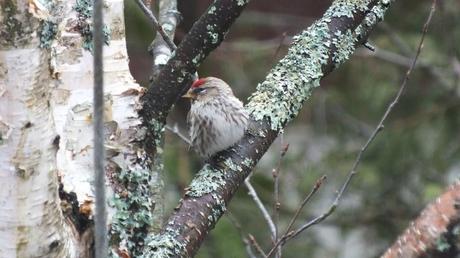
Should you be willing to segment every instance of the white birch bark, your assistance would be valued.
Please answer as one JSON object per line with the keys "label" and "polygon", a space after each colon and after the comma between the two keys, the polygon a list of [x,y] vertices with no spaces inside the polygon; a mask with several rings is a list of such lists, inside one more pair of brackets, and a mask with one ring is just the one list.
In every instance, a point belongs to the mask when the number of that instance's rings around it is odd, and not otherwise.
{"label": "white birch bark", "polygon": [[[22,24],[22,34],[0,42],[0,233],[0,257],[88,257],[87,242],[91,240],[87,233],[79,231],[67,216],[63,215],[62,208],[70,204],[62,204],[58,194],[58,187],[61,182],[66,193],[75,192],[82,212],[92,218],[94,198],[92,152],[93,147],[92,126],[92,54],[82,48],[83,40],[77,28],[78,19],[74,1],[55,1],[53,8],[38,0],[9,1],[17,7],[17,12],[11,16]],[[134,81],[129,72],[124,33],[123,0],[107,0],[105,4],[105,22],[111,30],[111,41],[104,49],[105,113],[107,158],[108,198],[113,195],[113,178],[119,170],[136,167],[141,151],[130,142],[137,136],[137,127],[140,123],[137,113],[138,98],[142,90]],[[40,48],[38,33],[40,20],[51,20],[58,24],[56,37],[49,49]],[[2,6],[0,20],[12,14]],[[11,29],[4,24],[0,28],[2,35]]]}
{"label": "white birch bark", "polygon": [[0,114],[1,134],[0,157],[0,256],[5,257],[38,257],[42,256],[57,257],[75,257],[75,244],[72,240],[70,228],[65,226],[65,221],[60,210],[60,202],[58,195],[56,152],[56,148],[53,144],[56,134],[56,130],[53,119],[52,109],[50,105],[52,88],[52,80],[49,75],[48,51],[39,48],[36,31],[38,27],[39,20],[35,18],[27,19],[26,1],[10,2],[3,3],[1,11],[1,18],[11,22],[2,24],[1,29],[3,38],[0,53]]}

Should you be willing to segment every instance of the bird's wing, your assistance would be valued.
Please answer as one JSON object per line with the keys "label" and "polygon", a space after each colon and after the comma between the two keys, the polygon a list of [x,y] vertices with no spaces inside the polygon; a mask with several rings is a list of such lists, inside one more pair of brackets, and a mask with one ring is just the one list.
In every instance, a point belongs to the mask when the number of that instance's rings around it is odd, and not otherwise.
{"label": "bird's wing", "polygon": [[[192,118],[190,114],[190,112],[188,112],[186,120],[187,128],[189,131],[190,133],[190,131],[192,124]],[[189,143],[190,141],[189,147],[188,145],[188,150],[189,152],[192,146],[192,144],[194,140],[194,136],[189,133],[190,140]]]}

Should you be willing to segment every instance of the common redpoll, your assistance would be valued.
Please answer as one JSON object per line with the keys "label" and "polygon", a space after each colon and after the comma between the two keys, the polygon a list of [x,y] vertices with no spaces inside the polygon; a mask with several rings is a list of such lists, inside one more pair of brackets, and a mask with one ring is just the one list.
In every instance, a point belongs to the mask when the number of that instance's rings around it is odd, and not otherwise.
{"label": "common redpoll", "polygon": [[248,123],[248,115],[244,109],[241,101],[235,97],[229,85],[222,80],[214,77],[208,77],[196,80],[188,91],[183,97],[191,99],[192,103],[187,118],[190,130],[191,145],[200,156],[205,159],[209,158],[218,152],[228,148],[233,145],[242,138]]}

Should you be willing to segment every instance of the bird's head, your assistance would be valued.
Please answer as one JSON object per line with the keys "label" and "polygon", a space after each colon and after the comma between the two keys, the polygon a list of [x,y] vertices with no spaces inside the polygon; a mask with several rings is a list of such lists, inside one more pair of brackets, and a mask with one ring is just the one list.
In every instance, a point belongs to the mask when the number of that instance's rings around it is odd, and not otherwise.
{"label": "bird's head", "polygon": [[190,88],[185,95],[181,97],[188,98],[194,100],[203,101],[210,100],[217,97],[229,95],[233,96],[233,93],[229,85],[222,80],[214,77],[208,77],[204,78],[201,78],[193,82],[192,86]]}

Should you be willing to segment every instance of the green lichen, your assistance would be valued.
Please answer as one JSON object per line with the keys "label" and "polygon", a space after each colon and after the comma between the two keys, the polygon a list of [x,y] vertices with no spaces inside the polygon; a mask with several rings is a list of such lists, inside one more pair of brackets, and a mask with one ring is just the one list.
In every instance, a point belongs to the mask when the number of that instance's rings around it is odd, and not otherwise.
{"label": "green lichen", "polygon": [[40,47],[43,48],[49,48],[54,40],[57,33],[57,24],[51,21],[42,21],[40,27],[39,33],[40,41]]}
{"label": "green lichen", "polygon": [[187,69],[181,69],[180,71],[181,75],[176,77],[177,82],[182,83],[184,81],[188,74],[186,70]]}
{"label": "green lichen", "polygon": [[163,123],[160,121],[153,119],[152,119],[149,124],[150,126],[150,130],[153,134],[155,136],[159,136],[154,138],[156,149],[156,153],[160,153],[159,154],[163,153],[162,145],[162,140],[160,136],[163,135],[164,131],[164,123]]}
{"label": "green lichen", "polygon": [[327,11],[324,17],[344,17],[353,18],[355,13],[359,12],[357,11],[363,12],[367,10],[368,6],[371,1],[369,0],[352,0],[354,1],[346,0],[336,0],[333,4]]}
{"label": "green lichen", "polygon": [[[378,21],[376,22],[381,21],[384,19],[384,15],[386,10],[388,7],[389,6],[381,5],[375,5],[371,10],[371,11],[375,16],[377,20]],[[369,17],[369,16],[370,15],[366,16]],[[374,24],[369,24],[372,25]]]}
{"label": "green lichen", "polygon": [[110,238],[111,244],[117,246],[122,245],[127,248],[133,258],[142,253],[142,247],[150,227],[153,223],[152,212],[155,206],[151,199],[150,185],[152,182],[149,169],[139,168],[128,170],[123,170],[116,174],[115,182],[117,191],[112,199],[111,204],[116,211],[112,219],[112,223],[110,229]]}
{"label": "green lichen", "polygon": [[319,81],[323,75],[322,66],[328,62],[328,53],[331,41],[329,31],[328,24],[322,21],[313,24],[310,28],[294,38],[294,42],[288,53],[270,72],[267,76],[265,81],[257,86],[257,91],[250,97],[250,101],[247,108],[254,118],[259,121],[266,118],[270,121],[272,130],[281,130],[284,124],[297,115],[301,108],[304,100],[309,97],[313,88],[319,86]]}
{"label": "green lichen", "polygon": [[24,34],[23,27],[22,23],[15,17],[18,12],[17,7],[14,1],[10,0],[0,1],[0,7],[2,11],[2,21],[0,25],[0,41],[1,45],[15,45],[17,39],[22,38]]}
{"label": "green lichen", "polygon": [[224,200],[214,193],[211,194],[211,195],[216,202],[216,203],[217,204],[212,207],[210,215],[208,215],[208,221],[207,219],[208,225],[209,226],[210,226],[216,223],[217,223],[218,219],[223,215],[226,210],[226,206]]}
{"label": "green lichen", "polygon": [[[93,0],[77,0],[74,9],[77,13],[77,28],[80,34],[83,38],[83,48],[87,50],[92,52],[93,48],[93,32],[92,34],[93,28],[92,24]],[[104,40],[105,44],[109,46],[110,36],[110,28],[105,24],[103,28]]]}
{"label": "green lichen", "polygon": [[194,64],[198,64],[201,60],[203,56],[203,55],[201,52],[197,54],[192,60],[192,61]]}
{"label": "green lichen", "polygon": [[207,25],[207,33],[210,39],[212,44],[217,44],[219,41],[219,34],[215,32],[214,31],[214,25]]}
{"label": "green lichen", "polygon": [[445,235],[441,235],[436,241],[436,249],[440,252],[445,252],[451,248],[452,247]]}
{"label": "green lichen", "polygon": [[338,30],[335,34],[336,37],[333,38],[332,42],[336,49],[333,54],[333,60],[335,64],[340,64],[347,60],[349,56],[353,54],[357,40],[357,37],[350,31],[352,30],[346,30],[344,34],[339,31]]}
{"label": "green lichen", "polygon": [[359,40],[363,36],[368,32],[369,28],[371,28],[378,22],[382,21],[384,18],[385,11],[387,10],[391,1],[389,0],[381,0],[382,5],[377,5],[372,8],[370,12],[368,12],[362,23],[355,29],[354,34],[358,36]]}
{"label": "green lichen", "polygon": [[216,11],[216,7],[215,6],[211,6],[208,11],[208,14],[212,14]]}
{"label": "green lichen", "polygon": [[242,6],[246,5],[249,1],[250,0],[237,0],[237,4],[238,6]]}
{"label": "green lichen", "polygon": [[[260,121],[266,119],[270,122],[271,130],[280,131],[284,126],[288,122],[298,114],[305,100],[309,98],[313,89],[319,86],[320,80],[323,76],[323,66],[327,64],[331,54],[331,50],[335,48],[332,58],[336,67],[348,59],[356,47],[357,37],[364,33],[364,28],[359,28],[359,34],[350,30],[335,34],[329,29],[329,24],[333,18],[342,17],[353,18],[355,13],[367,10],[371,0],[358,0],[354,1],[344,0],[336,0],[326,12],[322,19],[316,22],[306,30],[294,38],[293,44],[290,48],[287,55],[271,70],[264,81],[257,86],[257,90],[250,98],[247,108],[255,120]],[[372,25],[383,18],[384,12],[389,6],[381,3],[372,9],[371,13],[366,14],[365,21],[369,20]],[[378,17],[372,20],[369,16]]]}
{"label": "green lichen", "polygon": [[252,167],[254,163],[254,162],[251,158],[247,158],[247,157],[243,160],[242,165],[243,165],[247,167]]}
{"label": "green lichen", "polygon": [[241,172],[242,171],[242,167],[233,162],[234,161],[230,158],[228,158],[224,161],[224,165],[228,168],[233,171],[237,171]]}
{"label": "green lichen", "polygon": [[179,232],[176,230],[167,229],[167,231],[160,235],[156,234],[149,236],[146,240],[146,246],[145,251],[143,255],[135,256],[141,258],[155,258],[174,257],[178,257],[185,252],[185,243],[178,241],[179,237]]}
{"label": "green lichen", "polygon": [[460,225],[456,225],[452,230],[452,234],[455,236],[460,236]]}
{"label": "green lichen", "polygon": [[219,170],[214,169],[207,163],[197,174],[194,179],[191,183],[189,188],[186,193],[186,195],[195,197],[199,197],[205,194],[210,193],[225,185],[224,174]]}
{"label": "green lichen", "polygon": [[214,33],[208,32],[209,37],[210,37],[212,45],[213,44],[217,44],[219,41],[219,35],[218,33]]}

